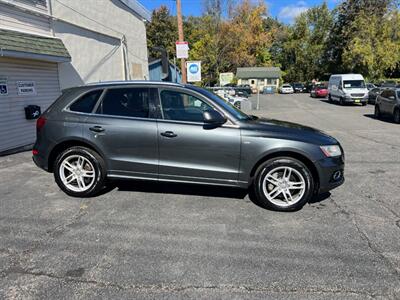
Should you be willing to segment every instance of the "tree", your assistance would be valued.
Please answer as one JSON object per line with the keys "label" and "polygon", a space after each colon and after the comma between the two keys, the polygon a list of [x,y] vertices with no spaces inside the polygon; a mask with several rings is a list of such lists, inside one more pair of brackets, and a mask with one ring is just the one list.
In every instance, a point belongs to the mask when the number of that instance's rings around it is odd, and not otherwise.
{"label": "tree", "polygon": [[327,48],[327,38],[333,23],[333,18],[325,2],[322,5],[311,8],[296,18],[294,25],[289,28],[289,32],[287,40],[284,45],[284,52],[282,65],[286,72],[285,80],[289,81],[308,81],[312,79],[322,77],[327,71],[327,67],[323,58]]}
{"label": "tree", "polygon": [[329,64],[329,70],[333,73],[342,73],[351,71],[352,68],[347,65],[343,60],[343,54],[346,48],[348,48],[354,36],[354,32],[352,30],[354,27],[356,22],[360,23],[360,18],[366,18],[367,21],[370,18],[382,18],[387,13],[388,9],[396,0],[344,0],[333,12],[335,21],[330,33],[329,44],[329,49],[325,55],[325,59]]}
{"label": "tree", "polygon": [[398,10],[393,10],[384,15],[370,15],[366,12],[361,12],[354,20],[349,28],[350,33],[347,46],[343,49],[342,56],[342,60],[347,69],[353,72],[361,73],[371,79],[377,80],[384,77],[385,72],[395,70],[400,60],[400,32],[399,34],[400,19]]}
{"label": "tree", "polygon": [[152,14],[152,18],[150,22],[146,25],[147,37],[147,41],[149,53],[149,56],[155,58],[159,57],[160,55],[159,51],[155,50],[154,47],[162,47],[166,49],[169,54],[175,54],[175,43],[177,40],[178,33],[177,28],[175,17],[171,16],[169,11],[166,6],[162,6],[159,8],[154,10]]}

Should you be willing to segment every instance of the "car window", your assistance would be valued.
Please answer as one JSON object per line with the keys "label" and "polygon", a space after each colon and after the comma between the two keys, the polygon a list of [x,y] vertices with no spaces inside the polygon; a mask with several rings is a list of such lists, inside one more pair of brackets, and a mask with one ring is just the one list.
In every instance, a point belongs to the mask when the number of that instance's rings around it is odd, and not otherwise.
{"label": "car window", "polygon": [[72,104],[69,109],[75,112],[90,113],[93,111],[94,107],[95,106],[103,91],[104,90],[95,90],[97,91],[92,91],[84,95],[79,99]]}
{"label": "car window", "polygon": [[97,113],[107,115],[144,118],[149,118],[150,112],[149,105],[151,94],[153,96],[152,89],[144,88],[116,88],[114,89],[109,89],[106,93],[101,104],[98,109]]}
{"label": "car window", "polygon": [[161,103],[163,115],[164,119],[182,121],[199,122],[203,122],[203,112],[209,110],[214,110],[211,106],[198,98],[188,94],[176,91],[171,91],[165,90],[160,93],[161,99]]}
{"label": "car window", "polygon": [[344,80],[343,83],[344,88],[365,88],[365,84],[363,80]]}
{"label": "car window", "polygon": [[397,91],[397,98],[400,99],[400,91]]}

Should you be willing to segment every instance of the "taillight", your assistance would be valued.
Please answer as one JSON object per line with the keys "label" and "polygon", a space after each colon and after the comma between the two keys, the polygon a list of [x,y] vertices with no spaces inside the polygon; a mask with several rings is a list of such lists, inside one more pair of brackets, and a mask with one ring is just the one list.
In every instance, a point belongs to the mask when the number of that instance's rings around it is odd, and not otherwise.
{"label": "taillight", "polygon": [[42,116],[38,118],[36,124],[36,126],[37,130],[41,130],[44,126],[46,122],[47,121],[45,117]]}
{"label": "taillight", "polygon": [[39,153],[39,151],[35,149],[33,149],[32,152],[33,155],[38,155]]}

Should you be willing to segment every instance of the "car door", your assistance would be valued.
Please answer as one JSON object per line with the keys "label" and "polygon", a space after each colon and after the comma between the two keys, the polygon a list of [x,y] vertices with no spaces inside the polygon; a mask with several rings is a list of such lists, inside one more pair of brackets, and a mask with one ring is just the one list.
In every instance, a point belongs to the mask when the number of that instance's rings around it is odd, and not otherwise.
{"label": "car door", "polygon": [[395,94],[394,90],[385,90],[383,94],[382,92],[381,102],[380,109],[381,107],[381,112],[386,113],[392,113],[394,104],[395,102]]}
{"label": "car door", "polygon": [[128,87],[124,86],[109,88],[105,91],[96,108],[94,113],[87,117],[83,132],[84,137],[101,150],[106,160],[108,170],[110,177],[128,177],[152,179],[157,179],[158,175],[158,146],[157,127],[155,103],[158,93],[157,89],[142,87]]}
{"label": "car door", "polygon": [[240,129],[228,122],[222,126],[211,128],[204,125],[203,118],[203,111],[216,108],[209,101],[202,96],[180,89],[169,88],[160,90],[160,118],[158,122],[159,156],[159,180],[168,180],[236,185],[238,178],[240,155]]}

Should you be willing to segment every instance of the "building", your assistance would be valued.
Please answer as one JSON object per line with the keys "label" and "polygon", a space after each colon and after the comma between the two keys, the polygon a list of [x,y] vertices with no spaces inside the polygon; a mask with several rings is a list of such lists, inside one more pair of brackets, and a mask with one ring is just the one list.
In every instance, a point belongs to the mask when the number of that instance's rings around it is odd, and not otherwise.
{"label": "building", "polygon": [[276,90],[278,89],[280,82],[281,75],[281,71],[279,67],[248,67],[244,68],[237,68],[236,76],[238,79],[238,85],[243,85],[247,84],[251,86],[252,89],[258,89],[261,93],[265,87],[271,87]]}
{"label": "building", "polygon": [[31,145],[35,139],[35,120],[26,120],[24,109],[27,105],[39,105],[42,112],[60,95],[62,89],[91,82],[114,80],[149,79],[145,22],[150,20],[150,13],[136,0],[0,0],[0,153],[13,149]]}
{"label": "building", "polygon": [[156,60],[149,61],[149,80],[160,81],[176,82],[181,83],[182,81],[182,75],[180,70],[177,66],[170,62],[169,63],[169,70],[167,75],[163,74],[162,67],[162,60],[160,59],[154,59]]}

